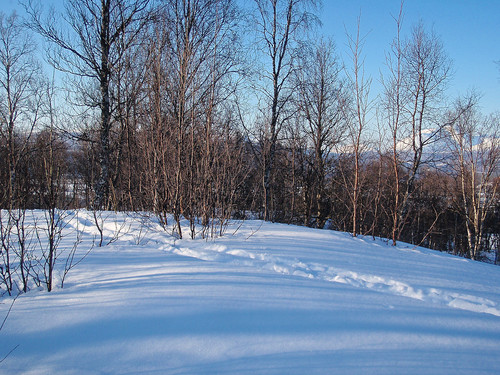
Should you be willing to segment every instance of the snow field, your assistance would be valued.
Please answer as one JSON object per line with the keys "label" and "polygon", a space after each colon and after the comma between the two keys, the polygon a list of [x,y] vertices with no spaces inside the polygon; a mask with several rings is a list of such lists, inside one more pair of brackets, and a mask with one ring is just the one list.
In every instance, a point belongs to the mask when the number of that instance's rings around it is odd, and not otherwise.
{"label": "snow field", "polygon": [[[0,374],[396,374],[495,374],[500,372],[500,268],[404,244],[395,248],[380,240],[351,238],[348,234],[254,221],[231,223],[225,236],[215,240],[177,240],[145,217],[121,214],[107,214],[102,223],[107,246],[94,248],[88,257],[68,274],[64,288],[50,293],[34,290],[18,298],[0,336],[0,354],[5,355],[14,345],[20,345],[0,366]],[[68,217],[67,235],[61,244],[71,246],[71,231],[77,229],[83,233],[81,252],[99,235],[90,213],[80,212],[77,217]],[[11,300],[4,296],[0,311],[4,317]]]}

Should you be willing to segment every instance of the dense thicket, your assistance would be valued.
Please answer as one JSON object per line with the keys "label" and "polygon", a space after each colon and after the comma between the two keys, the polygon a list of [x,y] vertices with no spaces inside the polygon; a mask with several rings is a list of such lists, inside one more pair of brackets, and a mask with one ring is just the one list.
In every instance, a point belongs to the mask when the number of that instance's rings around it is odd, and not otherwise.
{"label": "dense thicket", "polygon": [[[23,241],[17,229],[26,209],[50,209],[49,223],[58,216],[53,211],[74,208],[153,211],[163,225],[182,237],[181,219],[190,222],[189,236],[215,237],[223,233],[228,219],[251,217],[386,238],[417,244],[475,259],[499,258],[488,251],[499,248],[500,228],[499,170],[500,149],[498,116],[482,116],[475,97],[452,99],[444,96],[450,76],[450,63],[438,38],[419,24],[405,38],[400,16],[395,23],[395,39],[389,50],[383,80],[384,92],[377,96],[370,94],[370,78],[364,75],[363,41],[358,32],[347,36],[350,53],[347,66],[341,66],[333,41],[307,38],[315,26],[315,0],[255,0],[253,9],[238,9],[234,0],[167,0],[163,1],[67,0],[65,17],[45,18],[34,2],[26,2],[29,28],[15,15],[0,15],[0,206],[4,210],[1,218],[2,283],[12,290],[12,257],[17,257],[16,270],[28,270],[21,247],[12,245]],[[47,43],[46,56],[60,79],[44,77],[33,39],[39,36]],[[21,275],[26,289],[28,275]],[[51,268],[50,251],[46,263]]]}

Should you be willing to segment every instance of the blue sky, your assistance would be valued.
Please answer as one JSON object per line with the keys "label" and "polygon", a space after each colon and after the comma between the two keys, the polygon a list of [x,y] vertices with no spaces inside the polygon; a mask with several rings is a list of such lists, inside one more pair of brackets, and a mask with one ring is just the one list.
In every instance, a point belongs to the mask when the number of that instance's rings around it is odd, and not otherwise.
{"label": "blue sky", "polygon": [[[413,26],[421,19],[427,29],[433,31],[441,40],[447,53],[453,62],[453,74],[448,93],[451,98],[475,88],[483,96],[481,103],[485,113],[500,110],[500,68],[495,62],[500,60],[500,0],[405,0],[404,13],[403,35],[408,34]],[[324,0],[320,15],[322,23],[321,33],[334,39],[341,57],[347,60],[345,28],[352,34],[356,31],[357,19],[361,12],[361,33],[366,35],[365,47],[366,71],[373,79],[372,93],[375,95],[380,88],[378,83],[381,71],[384,71],[385,55],[395,34],[395,23],[392,17],[398,13],[401,0]],[[6,13],[19,8],[17,0],[0,0],[0,11]],[[44,4],[60,4],[63,0],[43,0]]]}
{"label": "blue sky", "polygon": [[[412,27],[421,20],[428,31],[433,30],[443,43],[445,50],[453,63],[453,74],[448,93],[452,98],[473,89],[483,95],[481,102],[484,112],[488,113],[500,110],[500,68],[495,62],[500,60],[500,0],[405,0],[404,7],[403,36],[408,35]],[[384,72],[385,54],[397,32],[393,16],[397,16],[400,8],[400,0],[329,0],[325,0],[321,14],[323,34],[333,37],[341,55],[344,55],[346,41],[345,28],[352,34],[356,31],[357,19],[361,11],[361,34],[366,35],[365,46],[366,70],[373,78],[373,87],[376,91],[380,71]]]}

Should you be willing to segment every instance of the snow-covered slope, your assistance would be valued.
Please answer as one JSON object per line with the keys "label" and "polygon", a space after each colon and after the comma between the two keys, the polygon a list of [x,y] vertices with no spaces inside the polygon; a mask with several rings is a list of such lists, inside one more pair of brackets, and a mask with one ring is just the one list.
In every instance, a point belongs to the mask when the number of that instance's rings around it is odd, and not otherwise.
{"label": "snow-covered slope", "polygon": [[[51,293],[32,291],[18,298],[0,335],[0,356],[19,345],[0,366],[1,374],[500,374],[500,267],[475,262],[404,244],[396,248],[368,238],[351,238],[348,234],[254,221],[230,224],[225,236],[214,241],[176,240],[155,226],[140,230],[140,221],[118,214],[118,219],[127,224],[115,226],[109,217],[105,224],[108,236],[121,227],[119,240],[94,251],[68,275],[64,288]],[[80,214],[78,228],[86,233],[81,248],[89,244],[96,232],[91,221]],[[10,305],[9,299],[4,297],[0,309],[3,318]],[[75,218],[66,230],[77,227]],[[70,245],[70,234],[64,240]]]}

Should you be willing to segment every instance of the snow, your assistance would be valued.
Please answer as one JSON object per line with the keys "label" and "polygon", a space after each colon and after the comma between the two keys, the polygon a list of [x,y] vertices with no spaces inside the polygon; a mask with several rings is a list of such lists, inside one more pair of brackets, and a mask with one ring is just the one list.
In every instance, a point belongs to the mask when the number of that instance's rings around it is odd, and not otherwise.
{"label": "snow", "polygon": [[[178,240],[153,222],[139,215],[107,214],[102,216],[106,247],[97,247],[67,275],[64,287],[49,293],[35,289],[17,299],[0,335],[0,357],[19,345],[0,365],[0,374],[472,374],[500,374],[500,268],[401,243],[396,248],[379,239],[354,238],[345,233],[254,221],[231,222],[225,236],[214,240]],[[98,235],[91,213],[81,212],[76,216],[68,216],[62,245],[71,248],[76,228],[84,234],[79,249],[83,255]],[[13,298],[3,297],[0,307],[0,318],[5,316]]]}

